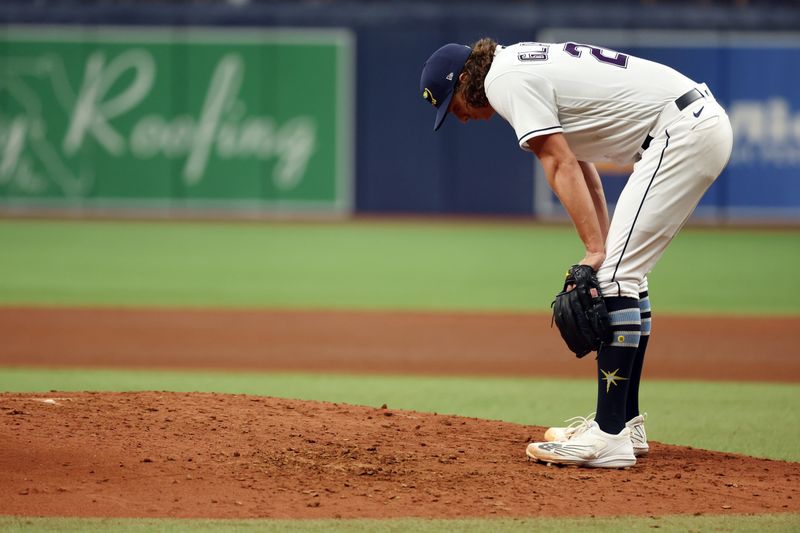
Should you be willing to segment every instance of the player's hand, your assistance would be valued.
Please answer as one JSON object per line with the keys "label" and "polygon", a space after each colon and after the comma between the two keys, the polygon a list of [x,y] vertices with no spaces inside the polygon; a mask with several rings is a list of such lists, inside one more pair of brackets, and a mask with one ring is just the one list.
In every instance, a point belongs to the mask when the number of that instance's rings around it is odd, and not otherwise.
{"label": "player's hand", "polygon": [[595,272],[599,271],[600,267],[604,261],[606,256],[605,252],[587,252],[583,259],[580,262],[581,265],[587,265],[593,268]]}
{"label": "player's hand", "polygon": [[567,273],[562,291],[557,294],[553,303],[553,319],[567,345],[579,358],[592,351],[598,350],[602,343],[611,342],[612,331],[608,312],[600,291],[600,286],[594,271],[589,265],[573,265]]}

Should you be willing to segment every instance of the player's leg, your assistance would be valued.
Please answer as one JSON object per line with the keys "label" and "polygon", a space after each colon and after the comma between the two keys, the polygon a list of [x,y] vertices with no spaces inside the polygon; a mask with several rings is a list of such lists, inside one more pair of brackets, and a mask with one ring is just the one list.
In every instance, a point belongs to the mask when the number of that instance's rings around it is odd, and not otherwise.
{"label": "player's leg", "polygon": [[630,429],[625,426],[626,402],[630,373],[639,341],[641,321],[637,298],[619,297],[605,298],[613,330],[613,342],[600,348],[597,359],[598,377],[597,410],[594,420],[587,420],[573,431],[567,440],[552,442],[538,442],[529,444],[525,452],[528,457],[542,462],[606,468],[622,468],[632,466],[637,462]]}
{"label": "player's leg", "polygon": [[622,297],[605,297],[613,332],[612,341],[599,349],[597,359],[598,385],[596,414],[594,418],[581,419],[581,424],[564,428],[551,428],[544,437],[547,442],[532,442],[526,449],[527,457],[546,462],[586,466],[615,468],[631,466],[636,463],[635,451],[630,429],[626,425],[626,413],[629,382],[632,368],[639,343],[641,320],[638,298]]}
{"label": "player's leg", "polygon": [[610,343],[602,346],[597,355],[598,382],[597,405],[595,418],[588,417],[566,428],[551,428],[545,435],[545,442],[533,442],[525,450],[528,457],[544,462],[608,468],[630,467],[636,463],[636,455],[630,429],[626,427],[626,402],[632,366],[639,343],[641,320],[638,298],[618,297],[605,298],[613,331],[613,337]]}
{"label": "player's leg", "polygon": [[550,442],[567,440],[585,429],[587,425],[596,420],[604,431],[618,433],[628,422],[638,414],[630,415],[630,398],[638,395],[638,386],[644,352],[640,336],[646,325],[649,329],[649,314],[645,315],[641,312],[642,302],[638,299],[613,297],[605,299],[614,331],[612,344],[602,347],[598,354],[598,391],[596,411],[587,417],[573,417],[569,426],[549,428],[545,434],[545,440]]}
{"label": "player's leg", "polygon": [[[635,425],[639,441],[637,456],[647,452],[647,444],[638,404],[639,388],[645,353],[649,340],[651,315],[646,277],[695,208],[702,196],[724,167],[730,154],[732,138],[728,117],[712,98],[706,98],[680,112],[667,108],[667,120],[637,164],[617,203],[606,246],[607,257],[597,275],[609,306],[619,298],[638,299],[641,327],[637,349],[631,356],[628,374],[621,374],[628,382],[624,417],[629,426]],[[620,425],[616,410],[606,407],[613,421],[608,423],[611,431]],[[601,374],[608,364],[602,360],[602,349],[598,359]],[[598,410],[603,402],[602,391],[599,387]]]}
{"label": "player's leg", "polygon": [[630,421],[640,415],[639,401],[639,388],[645,355],[650,337],[651,325],[651,307],[646,277],[640,285],[639,291],[639,308],[641,320],[641,334],[638,347],[635,355],[631,371],[626,410],[626,421]]}
{"label": "player's leg", "polygon": [[638,299],[625,297],[607,297],[605,301],[608,309],[613,332],[612,343],[602,346],[598,352],[597,361],[598,393],[595,420],[603,431],[612,434],[617,434],[624,429],[627,421],[627,401],[632,371],[640,341],[641,321]]}
{"label": "player's leg", "polygon": [[630,431],[634,454],[638,458],[650,452],[645,427],[645,414],[640,414],[639,399],[639,391],[645,354],[647,349],[651,327],[651,310],[647,279],[645,278],[639,288],[639,308],[641,319],[641,334],[639,344],[634,359],[631,371],[626,407],[626,426]]}

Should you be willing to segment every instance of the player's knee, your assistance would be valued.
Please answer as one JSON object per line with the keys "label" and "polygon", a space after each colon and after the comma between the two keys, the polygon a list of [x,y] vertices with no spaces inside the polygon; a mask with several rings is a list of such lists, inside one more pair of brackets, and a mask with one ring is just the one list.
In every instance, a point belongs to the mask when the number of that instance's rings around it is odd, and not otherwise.
{"label": "player's knee", "polygon": [[613,334],[611,346],[637,348],[640,342],[642,326],[642,321],[638,298],[622,297],[610,297],[604,299],[609,312],[609,316]]}

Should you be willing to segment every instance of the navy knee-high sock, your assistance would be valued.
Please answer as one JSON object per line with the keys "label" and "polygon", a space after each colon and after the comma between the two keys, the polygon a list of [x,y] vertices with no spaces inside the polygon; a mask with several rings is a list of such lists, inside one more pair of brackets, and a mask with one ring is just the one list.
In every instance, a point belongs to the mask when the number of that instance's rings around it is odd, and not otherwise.
{"label": "navy knee-high sock", "polygon": [[639,294],[639,306],[641,317],[641,336],[631,372],[627,402],[626,413],[626,421],[632,419],[640,414],[639,407],[639,389],[645,354],[649,339],[651,327],[651,312],[650,301],[647,290]]}
{"label": "navy knee-high sock", "polygon": [[613,339],[611,343],[602,347],[599,351],[597,360],[598,368],[598,390],[596,420],[602,430],[608,433],[617,434],[625,427],[627,401],[631,372],[639,343],[641,328],[641,317],[637,298],[610,297],[605,299],[610,315],[613,332]]}

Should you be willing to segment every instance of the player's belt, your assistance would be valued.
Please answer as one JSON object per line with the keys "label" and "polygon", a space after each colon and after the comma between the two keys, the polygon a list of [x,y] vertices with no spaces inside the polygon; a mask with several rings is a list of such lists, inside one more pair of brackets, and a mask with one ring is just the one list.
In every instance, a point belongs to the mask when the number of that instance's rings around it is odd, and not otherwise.
{"label": "player's belt", "polygon": [[678,109],[681,111],[694,102],[699,99],[705,97],[700,90],[693,88],[675,100],[675,103]]}
{"label": "player's belt", "polygon": [[[680,112],[691,104],[704,96],[700,90],[694,88],[677,98],[674,102]],[[653,137],[648,134],[642,145],[642,150],[646,150],[649,146],[653,138]]]}

